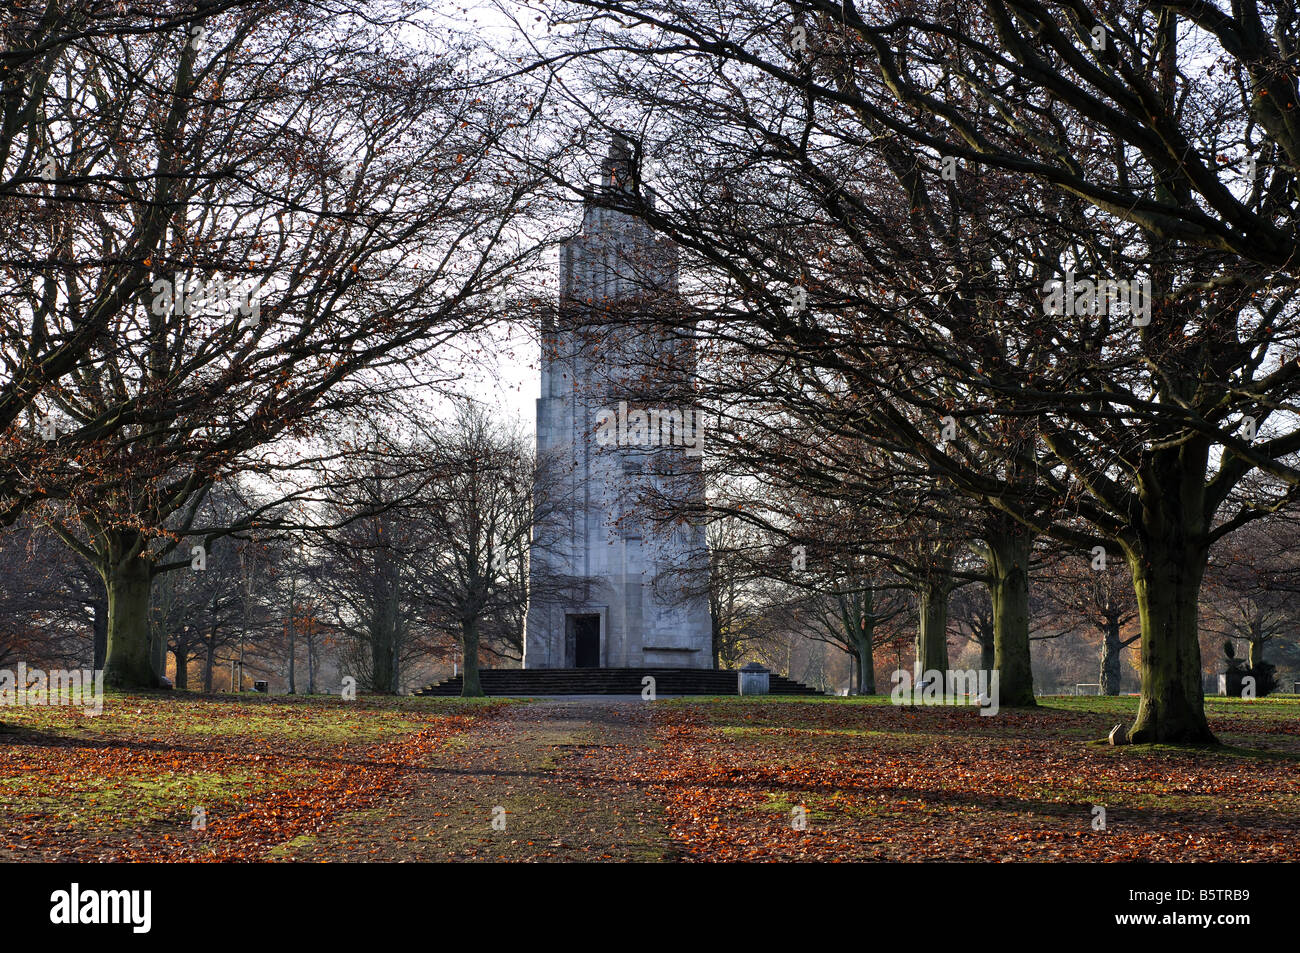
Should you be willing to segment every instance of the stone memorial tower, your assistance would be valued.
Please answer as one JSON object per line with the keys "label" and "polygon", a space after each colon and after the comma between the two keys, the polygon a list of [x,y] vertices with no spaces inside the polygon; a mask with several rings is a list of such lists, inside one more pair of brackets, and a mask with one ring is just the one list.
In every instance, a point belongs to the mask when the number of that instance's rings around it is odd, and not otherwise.
{"label": "stone memorial tower", "polygon": [[639,189],[639,172],[631,142],[618,136],[601,166],[601,184],[586,195],[581,232],[561,248],[559,306],[542,321],[541,396],[537,403],[537,446],[539,462],[538,519],[530,551],[530,598],[525,627],[524,668],[712,668],[707,545],[699,516],[703,510],[703,417],[690,397],[696,359],[690,336],[662,318],[671,314],[677,291],[677,249],[638,218],[617,209],[639,201],[653,207],[653,194]]}

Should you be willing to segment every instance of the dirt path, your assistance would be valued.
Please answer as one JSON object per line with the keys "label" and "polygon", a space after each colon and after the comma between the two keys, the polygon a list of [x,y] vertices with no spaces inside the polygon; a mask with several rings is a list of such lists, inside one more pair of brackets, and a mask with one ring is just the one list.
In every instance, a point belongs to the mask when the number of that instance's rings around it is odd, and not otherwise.
{"label": "dirt path", "polygon": [[638,760],[651,742],[650,706],[639,700],[579,699],[513,705],[461,736],[428,763],[417,766],[394,800],[383,808],[344,817],[331,832],[287,843],[273,850],[272,859],[311,861],[429,861],[448,860],[523,861],[668,860],[675,856],[657,805],[628,778],[627,767]]}

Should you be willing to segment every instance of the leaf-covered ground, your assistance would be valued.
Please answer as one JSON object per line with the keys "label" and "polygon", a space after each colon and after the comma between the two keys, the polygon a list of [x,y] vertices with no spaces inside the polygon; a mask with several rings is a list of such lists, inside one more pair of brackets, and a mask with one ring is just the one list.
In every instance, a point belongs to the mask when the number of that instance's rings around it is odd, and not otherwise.
{"label": "leaf-covered ground", "polygon": [[[0,860],[508,860],[1300,860],[1300,699],[1207,700],[1212,727],[1226,745],[1211,751],[1158,747],[1113,748],[1098,742],[1114,723],[1133,718],[1135,698],[1050,698],[1038,709],[981,717],[975,708],[897,708],[884,699],[799,699],[555,700],[507,703],[433,699],[206,697],[171,695],[111,696],[98,718],[67,708],[0,708]],[[207,828],[193,830],[194,809],[203,810]]]}
{"label": "leaf-covered ground", "polygon": [[977,709],[950,707],[900,708],[878,699],[672,701],[665,704],[657,719],[658,748],[639,772],[666,803],[672,837],[691,858],[703,860],[1181,860],[1300,860],[1300,699],[1235,700],[1207,699],[1211,726],[1226,746],[1214,752],[1144,745],[1117,749],[1098,742],[1115,722],[1132,721],[1137,699],[1045,698],[1041,709],[980,716]]}
{"label": "leaf-covered ground", "polygon": [[386,799],[424,755],[505,706],[495,702],[364,697],[352,703],[336,698],[203,697],[179,695],[109,695],[100,716],[87,715],[77,708],[23,706],[0,709],[0,860],[254,860],[268,857],[278,845],[312,835]]}

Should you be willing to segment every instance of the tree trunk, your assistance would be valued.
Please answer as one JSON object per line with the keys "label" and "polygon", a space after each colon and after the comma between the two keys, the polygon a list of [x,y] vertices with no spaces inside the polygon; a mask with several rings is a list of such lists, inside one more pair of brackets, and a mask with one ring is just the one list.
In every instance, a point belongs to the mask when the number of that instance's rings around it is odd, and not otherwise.
{"label": "tree trunk", "polygon": [[1178,539],[1147,539],[1144,552],[1129,554],[1141,622],[1141,697],[1137,718],[1129,734],[1134,743],[1217,744],[1206,720],[1203,707],[1203,689],[1198,630],[1199,593],[1206,563],[1206,552]]}
{"label": "tree trunk", "polygon": [[395,638],[391,619],[384,613],[379,619],[372,632],[371,649],[372,683],[371,690],[378,693],[392,694],[395,690],[392,684],[394,670]]}
{"label": "tree trunk", "polygon": [[189,643],[178,640],[173,649],[173,654],[175,662],[175,674],[174,685],[177,690],[188,690],[188,665]]}
{"label": "tree trunk", "polygon": [[875,623],[874,580],[864,577],[862,590],[851,598],[842,592],[837,596],[841,624],[852,648],[851,656],[853,660],[852,670],[857,676],[856,695],[876,695],[873,649]]}
{"label": "tree trunk", "polygon": [[[288,680],[288,694],[292,695],[296,693],[295,664],[295,648],[294,639],[291,633],[289,643],[289,657]],[[292,622],[291,624],[291,632],[292,632]]]}
{"label": "tree trunk", "polygon": [[996,667],[996,648],[995,639],[990,635],[985,636],[980,639],[981,661],[981,666],[985,671],[992,672]]}
{"label": "tree trunk", "polygon": [[403,626],[399,623],[394,627],[393,646],[391,656],[391,665],[388,675],[388,691],[393,694],[401,694],[401,651],[406,639],[406,632]]}
{"label": "tree trunk", "polygon": [[288,645],[288,691],[290,695],[296,694],[295,663],[296,659],[296,575],[290,574],[290,590],[287,637]]}
{"label": "tree trunk", "polygon": [[124,689],[151,689],[159,686],[152,654],[153,642],[150,635],[148,620],[152,579],[152,567],[146,559],[140,558],[138,541],[129,537],[121,542],[115,540],[112,546],[113,555],[102,569],[108,597],[107,649],[104,669],[106,685]]}
{"label": "tree trunk", "polygon": [[396,694],[398,690],[400,639],[401,641],[399,595],[396,580],[392,578],[393,573],[386,570],[383,581],[383,590],[377,598],[374,622],[371,628],[371,691],[387,694]]}
{"label": "tree trunk", "polygon": [[1107,619],[1105,624],[1100,665],[1100,693],[1104,695],[1115,696],[1120,695],[1121,677],[1121,657],[1123,648],[1120,637],[1118,617]]}
{"label": "tree trunk", "polygon": [[165,630],[160,626],[150,626],[151,645],[150,652],[152,665],[156,677],[160,683],[166,672],[166,660],[168,639]]}
{"label": "tree trunk", "polygon": [[472,620],[462,620],[461,628],[462,632],[463,670],[462,697],[482,697],[484,693],[480,684],[478,659],[479,649],[479,636],[476,619]]}
{"label": "tree trunk", "polygon": [[1248,643],[1248,666],[1252,672],[1256,671],[1258,666],[1264,661],[1264,639],[1257,637],[1252,637]]}
{"label": "tree trunk", "polygon": [[993,612],[994,638],[994,669],[999,675],[999,707],[1035,707],[1029,636],[1029,617],[1028,570],[1033,538],[1028,532],[1012,528],[1004,533],[990,533],[987,540],[990,556],[991,581],[989,586]]}
{"label": "tree trunk", "polygon": [[923,584],[919,599],[920,626],[918,636],[918,658],[922,665],[922,675],[932,670],[937,671],[942,675],[948,671],[947,633],[949,588],[946,581]]}
{"label": "tree trunk", "polygon": [[213,681],[215,658],[215,633],[211,633],[206,643],[206,652],[203,685],[203,691],[208,694],[213,693]]}
{"label": "tree trunk", "polygon": [[97,671],[104,669],[107,653],[108,617],[106,598],[95,598],[93,605],[93,620],[92,624],[93,638],[93,668]]}
{"label": "tree trunk", "polygon": [[855,661],[857,676],[857,686],[856,695],[875,695],[877,691],[876,686],[872,643],[874,634],[868,631],[854,634]]}
{"label": "tree trunk", "polygon": [[308,688],[308,694],[313,696],[316,692],[316,682],[315,645],[314,636],[309,633],[307,637]]}

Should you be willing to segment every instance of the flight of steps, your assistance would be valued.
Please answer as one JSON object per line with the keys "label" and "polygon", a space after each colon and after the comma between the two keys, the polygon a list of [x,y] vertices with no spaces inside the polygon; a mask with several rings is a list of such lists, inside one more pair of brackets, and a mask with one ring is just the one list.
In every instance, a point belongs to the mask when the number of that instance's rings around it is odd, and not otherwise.
{"label": "flight of steps", "polygon": [[[517,697],[556,695],[641,695],[644,676],[654,676],[656,695],[738,695],[738,676],[735,670],[664,668],[584,668],[580,669],[480,669],[480,683],[486,695]],[[820,694],[815,689],[773,673],[769,678],[770,694],[815,696]],[[417,696],[457,696],[461,694],[463,677],[459,675],[413,692]]]}

